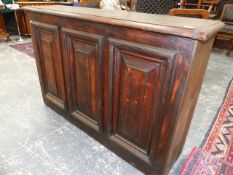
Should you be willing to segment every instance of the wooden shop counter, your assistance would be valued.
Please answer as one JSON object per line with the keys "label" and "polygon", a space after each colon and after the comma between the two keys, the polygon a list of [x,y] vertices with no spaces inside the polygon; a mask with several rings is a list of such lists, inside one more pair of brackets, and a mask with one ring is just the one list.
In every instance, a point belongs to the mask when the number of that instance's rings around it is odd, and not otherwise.
{"label": "wooden shop counter", "polygon": [[208,20],[168,16],[155,15],[130,12],[105,10],[64,6],[25,7],[24,9],[28,11],[31,22],[33,40],[35,48],[37,66],[44,100],[47,105],[74,123],[80,128],[121,157],[146,174],[167,174],[182,150],[195,108],[213,43],[215,35],[223,26],[221,22]]}

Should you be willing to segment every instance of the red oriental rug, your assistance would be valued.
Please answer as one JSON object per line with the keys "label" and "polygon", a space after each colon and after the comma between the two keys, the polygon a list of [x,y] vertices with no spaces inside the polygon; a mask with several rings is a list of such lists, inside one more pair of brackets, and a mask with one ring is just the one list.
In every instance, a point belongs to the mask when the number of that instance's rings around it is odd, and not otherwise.
{"label": "red oriental rug", "polygon": [[35,57],[34,55],[34,51],[33,47],[32,42],[27,42],[29,43],[23,43],[11,45],[9,46],[29,56],[34,58]]}
{"label": "red oriental rug", "polygon": [[189,156],[186,161],[181,171],[180,175],[233,175],[233,81],[231,81],[223,103],[208,133],[207,139],[203,141],[201,148],[194,148]]}

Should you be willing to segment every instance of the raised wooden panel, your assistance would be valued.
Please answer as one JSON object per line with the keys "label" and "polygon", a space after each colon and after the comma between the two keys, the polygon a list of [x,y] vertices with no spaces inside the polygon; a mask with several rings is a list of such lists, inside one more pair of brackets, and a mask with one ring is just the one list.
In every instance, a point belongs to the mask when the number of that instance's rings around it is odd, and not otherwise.
{"label": "raised wooden panel", "polygon": [[59,42],[59,31],[57,26],[55,26],[47,24],[35,22],[31,22],[32,27],[34,32],[34,43],[37,49],[35,50],[38,64],[37,65],[39,74],[42,74],[40,81],[42,86],[43,94],[45,99],[64,109],[65,97],[64,83],[62,63]]}
{"label": "raised wooden panel", "polygon": [[102,77],[101,70],[103,53],[102,55],[103,37],[99,35],[87,33],[86,32],[70,30],[71,29],[62,29],[63,34],[66,59],[68,67],[67,68],[68,76],[69,78],[68,87],[71,87],[70,92],[70,111],[72,115],[81,121],[88,126],[96,130],[100,130],[102,123]]}
{"label": "raised wooden panel", "polygon": [[[143,160],[149,164],[150,164],[150,159],[153,140],[157,140],[160,126],[161,124],[160,114],[165,98],[163,95],[169,86],[169,81],[168,81],[172,71],[172,65],[175,52],[170,50],[158,48],[141,44],[134,43],[117,39],[109,39],[110,51],[109,49],[110,66],[113,65],[110,69],[109,75],[110,83],[109,93],[112,99],[112,104],[108,130],[110,136],[112,140]],[[153,149],[157,146],[153,145]]]}

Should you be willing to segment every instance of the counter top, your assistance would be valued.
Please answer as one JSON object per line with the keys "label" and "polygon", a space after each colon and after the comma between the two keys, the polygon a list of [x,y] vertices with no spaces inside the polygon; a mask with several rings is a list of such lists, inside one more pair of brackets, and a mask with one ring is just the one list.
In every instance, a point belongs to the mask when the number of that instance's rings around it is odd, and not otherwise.
{"label": "counter top", "polygon": [[66,2],[52,1],[27,1],[25,2],[17,2],[17,4],[22,5],[29,5],[34,6],[35,4],[35,6],[39,4],[50,5],[56,4],[57,5],[71,5],[74,3],[70,2]]}
{"label": "counter top", "polygon": [[67,17],[79,19],[83,19],[96,22],[135,28],[143,30],[161,33],[174,35],[191,38],[197,40],[203,41],[207,40],[217,33],[224,25],[223,23],[217,20],[196,19],[194,18],[180,17],[165,15],[161,15],[149,14],[134,12],[130,12],[115,10],[108,10],[88,8],[57,5],[52,6],[42,6],[24,7],[23,9],[28,11]]}

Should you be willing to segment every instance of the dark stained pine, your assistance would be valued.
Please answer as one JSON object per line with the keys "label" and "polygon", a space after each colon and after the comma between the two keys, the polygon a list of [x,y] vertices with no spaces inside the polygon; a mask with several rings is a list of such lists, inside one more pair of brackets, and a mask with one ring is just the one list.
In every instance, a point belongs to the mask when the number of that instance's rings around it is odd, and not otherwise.
{"label": "dark stained pine", "polygon": [[84,131],[147,175],[154,175],[167,174],[178,157],[182,150],[196,104],[212,47],[215,35],[223,26],[222,22],[197,19],[124,12],[62,6],[48,6],[46,7],[26,7],[31,21],[33,41],[36,53],[36,60],[44,102],[54,110],[75,124]]}

